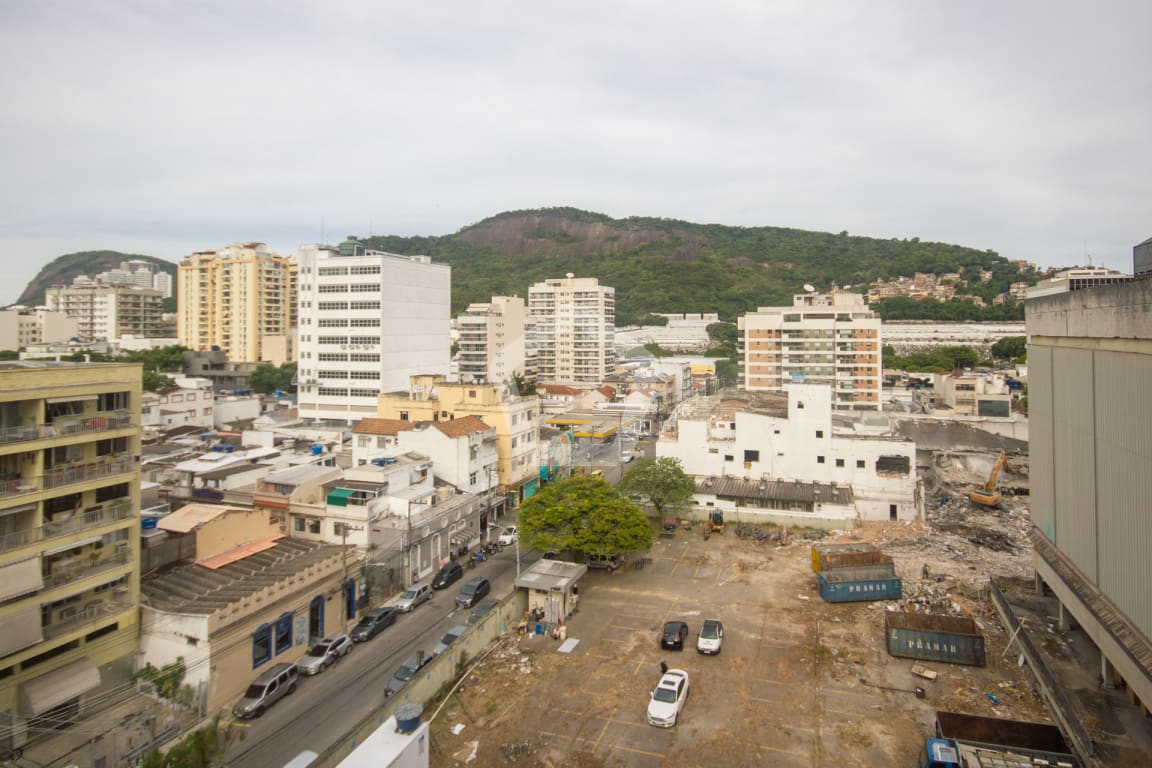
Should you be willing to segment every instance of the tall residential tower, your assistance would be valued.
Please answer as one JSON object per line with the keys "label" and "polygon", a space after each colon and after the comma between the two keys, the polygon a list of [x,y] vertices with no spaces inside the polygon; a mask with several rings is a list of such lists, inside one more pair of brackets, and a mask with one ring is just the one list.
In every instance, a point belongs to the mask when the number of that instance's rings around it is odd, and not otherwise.
{"label": "tall residential tower", "polygon": [[565,278],[548,280],[530,286],[528,294],[529,312],[535,324],[535,333],[538,377],[541,382],[598,384],[614,370],[616,358],[614,344],[615,322],[615,288],[599,285],[597,278],[576,278],[570,274]]}

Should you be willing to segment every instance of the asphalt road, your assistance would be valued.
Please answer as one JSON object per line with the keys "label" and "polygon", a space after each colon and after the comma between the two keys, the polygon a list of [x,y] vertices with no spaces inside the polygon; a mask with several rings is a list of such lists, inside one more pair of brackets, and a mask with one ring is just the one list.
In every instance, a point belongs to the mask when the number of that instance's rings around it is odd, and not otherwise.
{"label": "asphalt road", "polygon": [[[515,547],[507,547],[473,569],[466,569],[464,578],[443,590],[435,591],[431,600],[408,614],[400,614],[396,623],[368,642],[356,644],[352,652],[326,671],[311,677],[301,676],[295,693],[281,700],[258,719],[243,721],[228,718],[221,723],[226,728],[231,727],[231,739],[226,756],[228,765],[234,768],[272,768],[283,765],[302,751],[309,750],[320,753],[337,742],[363,719],[383,704],[386,684],[402,661],[420,650],[430,653],[443,634],[454,625],[466,622],[470,610],[455,608],[454,599],[461,585],[470,578],[487,577],[492,583],[491,597],[502,598],[512,592],[515,575]],[[520,553],[522,568],[537,560],[540,554],[534,550]]]}

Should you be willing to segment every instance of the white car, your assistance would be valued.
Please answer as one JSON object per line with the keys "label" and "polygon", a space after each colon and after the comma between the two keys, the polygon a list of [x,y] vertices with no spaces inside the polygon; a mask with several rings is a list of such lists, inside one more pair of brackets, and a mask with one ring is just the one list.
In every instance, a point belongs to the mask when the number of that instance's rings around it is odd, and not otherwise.
{"label": "white car", "polygon": [[628,450],[621,451],[620,458],[622,463],[627,463],[631,462],[635,458],[632,452]]}
{"label": "white car", "polygon": [[499,536],[497,541],[500,546],[509,546],[516,543],[518,539],[518,526],[510,526],[503,529]]}
{"label": "white car", "polygon": [[342,657],[350,653],[353,647],[353,641],[345,634],[341,633],[329,638],[325,638],[311,647],[308,652],[297,664],[297,669],[301,674],[314,675],[323,671]]}
{"label": "white car", "polygon": [[660,727],[672,727],[676,725],[677,720],[689,693],[689,677],[686,671],[679,669],[668,669],[662,676],[657,687],[653,692],[647,711],[647,720],[649,724]]}

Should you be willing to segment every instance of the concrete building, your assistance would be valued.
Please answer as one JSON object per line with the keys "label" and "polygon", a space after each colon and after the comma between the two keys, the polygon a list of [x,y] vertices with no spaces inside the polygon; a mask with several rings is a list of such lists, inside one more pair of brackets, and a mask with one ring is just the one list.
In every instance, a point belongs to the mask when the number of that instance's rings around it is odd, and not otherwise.
{"label": "concrete building", "polygon": [[1130,700],[1147,713],[1152,701],[1152,560],[1149,556],[1152,517],[1148,514],[1152,497],[1152,337],[1152,280],[1145,279],[1029,299],[1025,307],[1029,343],[1030,501],[1036,577],[1059,598],[1062,627],[1074,620],[1097,646],[1101,655],[1100,678],[1108,684],[1126,686]]}
{"label": "concrete building", "polygon": [[1074,268],[1057,272],[1053,277],[1040,281],[1034,286],[1026,290],[1028,299],[1037,298],[1069,292],[1130,281],[1134,277],[1112,269],[1100,267],[1091,267],[1087,268]]}
{"label": "concrete building", "polygon": [[423,374],[448,375],[450,360],[450,266],[434,263],[426,256],[407,256],[357,249],[346,255],[328,246],[302,246],[297,253],[300,266],[299,312],[301,321],[299,342],[298,405],[301,417],[313,420],[340,421],[348,424],[377,415],[377,398],[380,393],[407,388],[410,376]]}
{"label": "concrete building", "polygon": [[46,304],[49,310],[61,312],[78,323],[76,335],[82,341],[114,342],[124,335],[144,337],[161,337],[167,335],[162,306],[163,297],[159,291],[132,285],[90,283],[50,287],[46,292]]}
{"label": "concrete building", "polygon": [[615,327],[615,288],[599,285],[597,278],[576,278],[570,274],[565,278],[548,280],[530,286],[528,294],[528,310],[535,323],[535,338],[538,379],[543,382],[597,384],[614,369],[616,358],[614,337]]}
{"label": "concrete building", "polygon": [[477,416],[497,431],[497,470],[499,481],[508,495],[508,502],[513,505],[535,493],[539,481],[537,458],[539,398],[511,394],[503,385],[449,383],[436,376],[414,376],[405,392],[382,394],[378,400],[378,416],[383,419],[442,422],[466,416]]}
{"label": "concrete building", "polygon": [[1152,276],[1152,238],[1150,238],[1134,246],[1133,251],[1134,275],[1141,278],[1149,276]]}
{"label": "concrete building", "polygon": [[214,394],[209,380],[180,376],[175,379],[176,389],[162,393],[146,392],[142,394],[141,405],[141,426],[146,431],[157,432],[185,425],[202,427],[207,431],[212,429],[215,425]]}
{"label": "concrete building", "polygon": [[200,351],[185,351],[182,356],[184,374],[191,377],[206,378],[212,381],[213,389],[219,394],[226,394],[240,390],[248,389],[249,377],[257,362],[242,362],[230,361],[223,350],[202,350]]}
{"label": "concrete building", "polygon": [[79,324],[77,319],[69,317],[62,312],[50,310],[43,307],[30,308],[16,305],[0,311],[0,350],[22,350],[32,345],[64,343],[79,334]]}
{"label": "concrete building", "polygon": [[713,506],[742,514],[740,519],[819,527],[851,527],[856,520],[912,520],[922,515],[917,492],[915,443],[898,436],[886,423],[859,421],[841,424],[834,421],[831,389],[821,385],[792,385],[786,394],[701,397],[682,405],[667,424],[657,444],[657,456],[679,459],[685,471],[701,480],[697,497],[703,511]]}
{"label": "concrete building", "polygon": [[833,392],[832,406],[837,410],[879,411],[882,374],[881,341],[881,321],[865,304],[863,295],[835,292],[830,294],[795,295],[792,307],[763,307],[738,319],[742,388],[750,392],[782,391],[793,383],[827,385]]}
{"label": "concrete building", "polygon": [[178,267],[177,294],[178,303],[177,332],[182,344],[192,350],[220,350],[232,361],[282,363],[283,344],[278,344],[275,350],[265,349],[265,337],[282,337],[291,334],[296,325],[296,263],[269,250],[264,243],[248,242],[191,254],[183,259]]}
{"label": "concrete building", "polygon": [[0,746],[19,747],[48,729],[70,721],[100,706],[101,694],[132,682],[138,635],[140,468],[140,364],[69,364],[0,362],[0,703]]}
{"label": "concrete building", "polygon": [[524,300],[518,297],[494,296],[490,302],[471,304],[456,320],[459,348],[457,360],[459,380],[464,383],[484,383],[509,384],[518,376],[528,379],[535,378],[535,346],[528,343],[527,317]]}
{"label": "concrete building", "polygon": [[1005,378],[999,375],[974,372],[969,370],[957,370],[947,373],[932,373],[933,385],[933,403],[935,408],[946,407],[955,415],[1006,418],[1011,415],[1011,404],[1012,396]]}
{"label": "concrete building", "polygon": [[[109,270],[98,274],[94,277],[95,282],[114,284],[134,285],[158,291],[164,299],[173,296],[173,283],[172,276],[168,273],[158,269],[156,265],[146,260],[133,259],[121,263],[118,269]],[[93,279],[85,276],[75,278],[74,282],[86,282]]]}

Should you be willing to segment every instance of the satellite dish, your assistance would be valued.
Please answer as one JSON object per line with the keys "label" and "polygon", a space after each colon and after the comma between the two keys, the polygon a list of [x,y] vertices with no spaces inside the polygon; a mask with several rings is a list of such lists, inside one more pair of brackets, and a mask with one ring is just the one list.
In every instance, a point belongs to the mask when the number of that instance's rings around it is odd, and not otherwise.
{"label": "satellite dish", "polygon": [[815,287],[810,284],[805,283],[803,287],[805,291],[810,292],[815,292]]}
{"label": "satellite dish", "polygon": [[852,286],[849,284],[843,286],[843,290],[847,290],[851,288]]}

